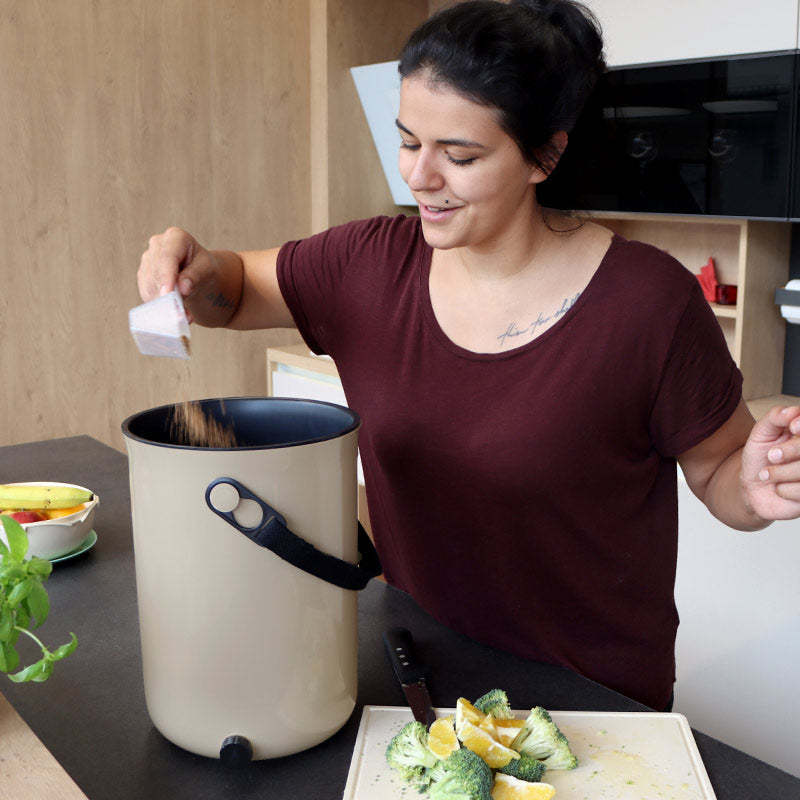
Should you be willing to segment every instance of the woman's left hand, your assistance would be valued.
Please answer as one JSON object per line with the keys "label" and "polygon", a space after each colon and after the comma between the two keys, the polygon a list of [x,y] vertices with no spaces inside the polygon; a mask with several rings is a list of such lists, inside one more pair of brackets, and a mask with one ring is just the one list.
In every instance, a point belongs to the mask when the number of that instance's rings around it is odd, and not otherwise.
{"label": "woman's left hand", "polygon": [[800,517],[800,406],[783,407],[775,406],[753,427],[742,452],[741,469],[741,479],[746,498],[753,511],[764,520],[786,520]]}

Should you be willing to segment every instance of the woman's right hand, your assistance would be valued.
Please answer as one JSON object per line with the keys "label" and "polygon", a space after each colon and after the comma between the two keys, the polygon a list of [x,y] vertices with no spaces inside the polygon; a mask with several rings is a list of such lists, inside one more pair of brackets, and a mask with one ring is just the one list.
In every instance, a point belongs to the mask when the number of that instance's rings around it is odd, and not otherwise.
{"label": "woman's right hand", "polygon": [[137,278],[140,295],[145,302],[172,291],[177,286],[181,295],[185,297],[191,294],[196,284],[194,276],[201,264],[197,263],[208,259],[208,252],[187,232],[176,227],[170,227],[165,231],[150,238],[148,248],[141,257]]}
{"label": "woman's right hand", "polygon": [[184,300],[186,315],[190,322],[197,322],[203,326],[216,327],[227,325],[238,306],[242,285],[242,262],[236,254],[224,252],[212,252],[204,248],[187,232],[176,227],[170,227],[163,233],[150,237],[148,249],[142,255],[137,275],[138,286],[142,300],[147,301],[169,292],[176,288]]}
{"label": "woman's right hand", "polygon": [[188,320],[207,327],[230,327],[240,329],[260,329],[274,327],[294,327],[294,322],[280,290],[277,275],[278,248],[240,253],[226,250],[208,250],[187,232],[176,227],[171,227],[162,233],[151,237],[148,248],[141,257],[137,278],[139,291],[143,300],[148,301],[177,288],[183,300]]}

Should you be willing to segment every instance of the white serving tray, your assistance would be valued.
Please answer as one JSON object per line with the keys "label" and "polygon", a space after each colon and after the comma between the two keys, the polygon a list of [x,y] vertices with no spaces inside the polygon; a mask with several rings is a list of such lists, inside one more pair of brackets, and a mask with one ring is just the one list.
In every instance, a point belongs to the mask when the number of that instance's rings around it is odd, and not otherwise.
{"label": "white serving tray", "polygon": [[[580,765],[569,771],[548,771],[543,779],[556,787],[558,800],[716,800],[686,717],[678,713],[634,712],[586,712],[552,711],[551,716],[567,737]],[[385,763],[385,751],[389,741],[413,717],[408,707],[366,706],[363,712],[343,800],[406,800],[417,792],[401,780]],[[455,709],[437,709],[437,716],[455,715]],[[514,711],[515,715],[525,718],[529,711]]]}

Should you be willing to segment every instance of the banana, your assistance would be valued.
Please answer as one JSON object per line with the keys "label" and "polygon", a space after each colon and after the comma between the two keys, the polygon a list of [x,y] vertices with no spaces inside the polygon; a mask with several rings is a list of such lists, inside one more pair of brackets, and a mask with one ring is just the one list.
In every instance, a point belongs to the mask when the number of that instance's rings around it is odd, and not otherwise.
{"label": "banana", "polygon": [[27,510],[68,508],[92,500],[94,494],[87,490],[68,486],[0,484],[0,510],[21,509]]}

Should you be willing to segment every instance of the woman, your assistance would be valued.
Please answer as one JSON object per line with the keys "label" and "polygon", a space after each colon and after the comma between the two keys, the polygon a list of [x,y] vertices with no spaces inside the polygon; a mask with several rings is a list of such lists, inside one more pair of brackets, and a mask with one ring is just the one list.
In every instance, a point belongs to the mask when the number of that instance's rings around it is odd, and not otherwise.
{"label": "woman", "polygon": [[733,527],[749,531],[800,514],[800,408],[774,409],[756,426],[741,398],[741,378],[694,276],[663,252],[539,206],[535,190],[556,164],[580,107],[603,67],[601,35],[587,10],[568,0],[496,2],[477,0],[442,10],[413,33],[401,53],[400,170],[419,205],[419,216],[357,221],[279,248],[255,252],[207,251],[187,233],[173,228],[153,238],[139,268],[139,288],[145,301],[177,285],[195,322],[241,329],[296,326],[313,351],[334,357],[348,400],[364,421],[360,440],[373,532],[388,581],[411,593],[436,618],[472,637],[529,658],[562,664],[659,710],[668,706],[674,680],[674,643],[678,620],[673,598],[677,543],[676,462],[690,486],[716,516]]}

